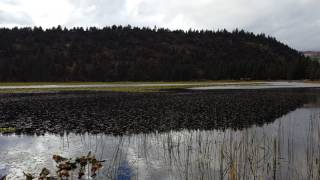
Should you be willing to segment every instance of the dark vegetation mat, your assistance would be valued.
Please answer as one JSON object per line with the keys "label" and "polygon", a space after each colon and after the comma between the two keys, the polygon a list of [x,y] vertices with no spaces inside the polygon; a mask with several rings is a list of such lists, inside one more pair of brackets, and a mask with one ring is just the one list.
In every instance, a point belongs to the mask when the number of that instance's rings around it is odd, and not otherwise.
{"label": "dark vegetation mat", "polygon": [[215,129],[224,129],[228,128],[241,129],[249,127],[253,125],[261,125],[272,122],[277,118],[307,103],[314,98],[314,93],[295,91],[248,90],[246,91],[226,91],[204,92],[172,92],[150,93],[70,93],[44,94],[30,94],[0,95],[0,127],[8,127],[15,128],[15,133],[36,134],[40,135],[46,132],[53,133],[62,133],[67,132],[82,133],[86,132],[93,133],[103,133],[119,135],[129,133],[138,133],[159,132],[171,130],[190,129],[200,129],[204,130]]}

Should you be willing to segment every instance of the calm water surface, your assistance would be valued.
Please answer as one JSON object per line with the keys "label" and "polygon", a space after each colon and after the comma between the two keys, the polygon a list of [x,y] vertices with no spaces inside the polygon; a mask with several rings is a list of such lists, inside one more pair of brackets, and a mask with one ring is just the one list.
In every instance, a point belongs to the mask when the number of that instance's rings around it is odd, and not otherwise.
{"label": "calm water surface", "polygon": [[[319,162],[320,154],[320,107],[319,103],[305,104],[305,105],[277,119],[272,123],[261,127],[253,126],[247,129],[237,130],[228,129],[224,131],[220,130],[203,131],[199,130],[186,130],[161,133],[140,134],[124,136],[117,136],[101,134],[94,135],[86,134],[65,134],[64,136],[49,134],[42,136],[14,135],[0,135],[0,174],[8,174],[7,179],[24,179],[23,172],[31,172],[38,175],[42,168],[46,167],[53,172],[56,170],[55,163],[52,159],[53,153],[72,158],[86,154],[90,151],[95,154],[97,158],[105,161],[96,179],[200,179],[320,179],[320,166]],[[83,179],[90,179],[89,176]]]}

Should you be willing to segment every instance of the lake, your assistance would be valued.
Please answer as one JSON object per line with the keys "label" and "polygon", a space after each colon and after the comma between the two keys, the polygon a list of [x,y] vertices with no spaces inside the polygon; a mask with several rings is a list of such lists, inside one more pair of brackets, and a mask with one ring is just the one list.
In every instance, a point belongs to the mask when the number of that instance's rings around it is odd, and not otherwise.
{"label": "lake", "polygon": [[[86,93],[2,95],[0,102],[0,127],[11,127],[15,129],[16,133],[5,133],[0,136],[0,174],[7,175],[7,179],[25,179],[23,172],[32,173],[38,175],[43,167],[47,168],[53,173],[57,168],[52,156],[58,154],[64,157],[74,158],[91,153],[104,162],[95,179],[250,179],[319,179],[320,175],[320,92],[316,89],[300,89],[292,90],[252,90],[164,92],[147,94],[143,93],[132,94],[128,93]],[[90,172],[85,175],[82,179],[91,179]],[[76,173],[70,176],[78,177]]]}

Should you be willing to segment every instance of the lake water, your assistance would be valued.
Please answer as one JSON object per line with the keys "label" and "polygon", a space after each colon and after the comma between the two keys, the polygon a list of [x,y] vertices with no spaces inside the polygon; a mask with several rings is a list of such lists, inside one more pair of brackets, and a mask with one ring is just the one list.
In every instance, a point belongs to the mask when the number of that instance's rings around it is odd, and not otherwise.
{"label": "lake water", "polygon": [[[163,132],[142,133],[118,136],[105,134],[81,134],[67,133],[60,135],[47,133],[41,136],[25,135],[0,135],[0,174],[8,174],[7,179],[24,179],[23,171],[38,175],[43,167],[47,167],[52,172],[56,171],[55,163],[52,159],[52,154],[58,154],[67,157],[73,158],[88,154],[90,151],[96,155],[97,159],[104,160],[102,168],[95,179],[156,179],[249,179],[319,179],[320,175],[320,104],[316,101],[307,102],[301,107],[289,112],[269,123],[262,125],[253,125],[248,128],[237,130],[230,128],[223,130],[214,129],[210,130],[175,130]],[[83,179],[92,179],[87,176]]]}

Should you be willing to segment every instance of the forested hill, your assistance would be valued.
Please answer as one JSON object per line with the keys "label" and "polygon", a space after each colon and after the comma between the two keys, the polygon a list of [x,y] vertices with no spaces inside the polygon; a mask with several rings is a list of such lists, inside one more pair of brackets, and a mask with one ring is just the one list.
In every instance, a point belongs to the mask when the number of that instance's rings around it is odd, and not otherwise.
{"label": "forested hill", "polygon": [[85,29],[81,28],[63,29],[59,26],[55,28],[44,30],[40,28],[16,28],[10,29],[0,28],[0,81],[126,81],[191,80],[244,79],[311,79],[320,77],[318,63],[307,58],[299,52],[279,42],[274,38],[236,30],[232,32],[223,31],[172,31],[164,29],[134,28],[130,26],[123,27],[119,26],[106,27],[101,29],[93,28]]}

